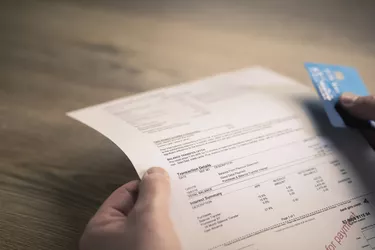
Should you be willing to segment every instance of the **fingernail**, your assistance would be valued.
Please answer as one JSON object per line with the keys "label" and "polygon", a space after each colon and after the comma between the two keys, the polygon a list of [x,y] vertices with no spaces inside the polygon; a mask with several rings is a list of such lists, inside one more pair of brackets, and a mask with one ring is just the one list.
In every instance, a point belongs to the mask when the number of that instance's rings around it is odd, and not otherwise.
{"label": "fingernail", "polygon": [[145,174],[144,177],[150,174],[159,174],[163,175],[168,179],[169,179],[169,175],[167,171],[166,172],[163,168],[157,167],[153,167],[149,169],[148,169]]}
{"label": "fingernail", "polygon": [[351,93],[345,93],[341,95],[340,100],[341,104],[344,106],[349,107],[353,105],[356,100],[357,100],[359,96],[355,95]]}

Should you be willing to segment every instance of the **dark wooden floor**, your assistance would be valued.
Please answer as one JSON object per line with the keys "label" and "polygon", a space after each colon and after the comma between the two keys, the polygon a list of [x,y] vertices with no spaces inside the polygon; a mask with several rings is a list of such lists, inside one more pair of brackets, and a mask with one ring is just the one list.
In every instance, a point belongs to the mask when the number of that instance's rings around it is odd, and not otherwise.
{"label": "dark wooden floor", "polygon": [[84,225],[107,195],[118,186],[137,177],[125,155],[111,142],[99,134],[65,116],[65,112],[108,100],[155,88],[195,79],[217,73],[258,64],[271,68],[308,84],[308,79],[302,64],[305,60],[345,64],[357,67],[371,90],[375,90],[372,81],[375,77],[375,36],[373,30],[375,19],[375,1],[322,0],[316,1],[289,0],[285,1],[223,1],[184,1],[180,0],[146,1],[18,1],[1,1],[0,6],[0,249],[75,249]]}

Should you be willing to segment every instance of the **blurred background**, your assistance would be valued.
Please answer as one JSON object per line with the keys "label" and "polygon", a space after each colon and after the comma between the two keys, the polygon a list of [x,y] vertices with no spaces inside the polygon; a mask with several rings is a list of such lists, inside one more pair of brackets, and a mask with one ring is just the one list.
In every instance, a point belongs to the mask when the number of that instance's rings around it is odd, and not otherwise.
{"label": "blurred background", "polygon": [[125,155],[114,145],[102,136],[65,116],[68,111],[143,91],[197,79],[219,73],[256,65],[264,66],[298,80],[303,84],[311,84],[302,64],[307,61],[347,65],[357,68],[371,92],[375,93],[375,33],[373,27],[375,23],[375,0],[367,0],[179,0],[109,0],[105,1],[93,0],[38,0],[2,0],[0,7],[0,249],[76,249],[78,240],[86,222],[106,196],[118,186],[137,177]]}

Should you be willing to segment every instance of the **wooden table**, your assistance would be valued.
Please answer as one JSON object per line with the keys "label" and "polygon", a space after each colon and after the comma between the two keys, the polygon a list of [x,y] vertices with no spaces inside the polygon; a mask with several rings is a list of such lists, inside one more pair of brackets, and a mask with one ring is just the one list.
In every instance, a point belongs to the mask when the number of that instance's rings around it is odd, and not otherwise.
{"label": "wooden table", "polygon": [[372,27],[375,22],[375,2],[371,0],[366,1],[332,0],[305,1],[301,0],[269,1],[241,0],[184,1],[180,0],[146,1],[17,1],[0,2],[0,245],[0,249],[76,249],[79,237],[86,223],[107,195],[118,186],[137,177],[128,159],[115,145],[101,135],[66,116],[68,111],[143,91],[254,65],[263,65],[308,84],[309,80],[303,68],[303,61],[313,61],[356,66],[371,90],[375,91],[375,85],[371,84],[375,76],[375,34]]}

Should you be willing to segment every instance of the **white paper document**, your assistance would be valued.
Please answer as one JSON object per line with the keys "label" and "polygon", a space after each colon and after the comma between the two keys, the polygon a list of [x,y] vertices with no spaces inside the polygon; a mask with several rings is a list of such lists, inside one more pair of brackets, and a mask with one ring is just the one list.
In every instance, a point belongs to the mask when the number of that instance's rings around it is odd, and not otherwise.
{"label": "white paper document", "polygon": [[356,132],[331,127],[318,101],[308,88],[301,85],[293,80],[263,68],[255,67],[124,98],[69,113],[74,118],[104,134],[121,148],[129,158],[140,176],[151,166],[160,166],[167,170],[171,177],[172,196],[171,207],[172,218],[184,250],[228,250],[317,249],[375,249],[375,200],[372,195],[372,183],[375,183],[374,158],[372,151],[366,143]]}

